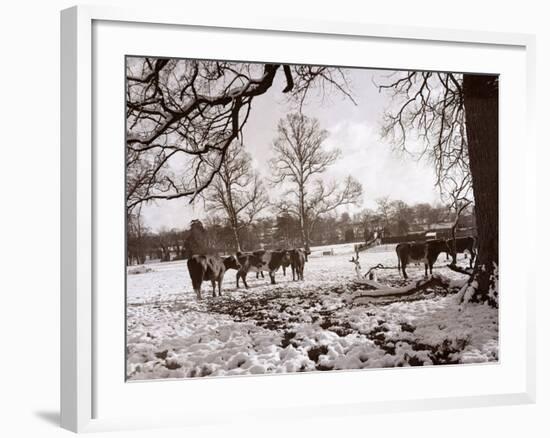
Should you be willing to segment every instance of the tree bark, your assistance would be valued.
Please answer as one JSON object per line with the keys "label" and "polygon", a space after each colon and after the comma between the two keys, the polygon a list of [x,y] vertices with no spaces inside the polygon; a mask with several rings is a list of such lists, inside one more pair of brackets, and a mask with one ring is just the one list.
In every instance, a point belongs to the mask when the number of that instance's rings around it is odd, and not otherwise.
{"label": "tree bark", "polygon": [[236,252],[241,252],[241,247],[239,234],[238,229],[238,225],[232,224],[232,226],[234,237],[235,242]]}
{"label": "tree bark", "polygon": [[238,218],[235,209],[233,201],[232,188],[230,182],[229,184],[229,179],[224,182],[228,200],[228,206],[226,210],[229,216],[230,221],[234,236],[236,252],[241,252],[241,247],[239,234],[238,229]]}
{"label": "tree bark", "polygon": [[306,251],[309,251],[309,232],[308,225],[309,227],[307,213],[305,203],[305,183],[300,181],[299,187],[300,219],[300,224],[302,237],[303,245]]}
{"label": "tree bark", "polygon": [[498,230],[499,226],[498,209],[499,190],[498,185],[498,76],[490,75],[483,75],[463,74],[463,89],[469,159],[475,202],[475,215],[477,227],[478,251],[474,273],[470,282],[471,289],[467,296],[467,301],[480,302],[486,302],[493,306],[498,308]]}

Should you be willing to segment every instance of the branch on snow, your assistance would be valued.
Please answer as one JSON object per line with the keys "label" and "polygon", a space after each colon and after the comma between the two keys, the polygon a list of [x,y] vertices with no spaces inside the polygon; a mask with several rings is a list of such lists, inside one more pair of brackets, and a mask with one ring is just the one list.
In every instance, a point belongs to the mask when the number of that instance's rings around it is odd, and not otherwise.
{"label": "branch on snow", "polygon": [[371,287],[375,287],[375,289],[362,292],[358,294],[354,297],[354,300],[364,297],[372,297],[393,296],[408,295],[431,287],[440,286],[447,289],[450,286],[451,282],[448,278],[435,274],[430,277],[418,280],[406,286],[397,288],[380,285],[380,284],[371,280],[355,280],[355,284],[365,284]]}
{"label": "branch on snow", "polygon": [[370,302],[369,298],[385,297],[392,296],[404,296],[413,294],[426,289],[439,286],[446,289],[455,288],[462,288],[467,281],[462,280],[456,281],[440,275],[436,273],[430,277],[415,281],[406,286],[397,288],[384,285],[372,280],[362,279],[353,281],[357,284],[366,286],[369,290],[360,292],[353,297],[354,304],[366,304]]}

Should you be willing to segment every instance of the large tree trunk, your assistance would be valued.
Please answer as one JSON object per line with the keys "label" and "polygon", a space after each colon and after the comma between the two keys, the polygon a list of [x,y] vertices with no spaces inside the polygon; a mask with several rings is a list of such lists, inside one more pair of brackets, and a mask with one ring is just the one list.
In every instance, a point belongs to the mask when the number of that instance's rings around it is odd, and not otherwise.
{"label": "large tree trunk", "polygon": [[235,243],[236,252],[241,252],[241,247],[239,234],[238,229],[238,218],[235,209],[233,201],[232,189],[231,185],[227,179],[225,182],[225,188],[227,196],[227,201],[226,212],[229,218],[232,230]]}
{"label": "large tree trunk", "polygon": [[241,247],[239,234],[238,229],[238,225],[234,224],[232,224],[232,228],[234,237],[236,252],[241,252]]}
{"label": "large tree trunk", "polygon": [[304,183],[300,183],[299,193],[300,225],[303,244],[306,251],[310,251],[309,242],[309,231],[308,227],[309,227],[306,209],[305,202]]}
{"label": "large tree trunk", "polygon": [[303,246],[308,252],[310,248],[310,242],[308,226],[307,221],[307,217],[303,217],[302,228],[302,236]]}
{"label": "large tree trunk", "polygon": [[463,301],[486,302],[493,306],[498,307],[498,190],[498,76],[464,74],[463,83],[464,104],[466,117],[466,127],[470,167],[472,175],[478,242],[478,253],[475,270],[469,285],[462,293]]}

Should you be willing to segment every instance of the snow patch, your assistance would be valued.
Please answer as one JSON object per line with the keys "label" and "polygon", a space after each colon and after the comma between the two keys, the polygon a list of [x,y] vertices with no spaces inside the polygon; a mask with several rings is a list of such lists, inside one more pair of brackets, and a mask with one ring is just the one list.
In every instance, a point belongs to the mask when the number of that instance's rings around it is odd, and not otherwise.
{"label": "snow patch", "polygon": [[[204,300],[197,302],[184,261],[152,264],[151,270],[140,275],[127,275],[127,375],[133,380],[299,372],[464,363],[493,362],[498,360],[498,310],[489,306],[473,304],[462,310],[454,295],[438,288],[413,296],[372,298],[363,305],[352,305],[352,297],[362,285],[353,283],[356,277],[349,259],[354,245],[336,246],[334,256],[311,257],[305,266],[304,281],[292,281],[292,275],[283,276],[281,271],[276,273],[276,285],[269,285],[269,278],[257,279],[251,274],[248,280],[251,289],[236,288],[234,270],[226,274],[221,297],[211,298],[209,285],[203,285]],[[389,267],[397,263],[395,251],[391,248],[387,251],[361,253],[361,263],[366,270],[379,263]],[[397,270],[378,271],[378,283],[401,287],[406,285]],[[463,283],[466,276],[446,269],[443,255],[437,267],[456,285]],[[423,278],[423,267],[408,266],[411,282]]]}

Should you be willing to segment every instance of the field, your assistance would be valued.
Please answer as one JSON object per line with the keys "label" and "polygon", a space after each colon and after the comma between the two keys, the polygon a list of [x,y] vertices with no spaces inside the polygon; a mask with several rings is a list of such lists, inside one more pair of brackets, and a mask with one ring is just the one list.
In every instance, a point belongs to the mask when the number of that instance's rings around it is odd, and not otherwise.
{"label": "field", "polygon": [[[185,261],[149,264],[137,270],[133,267],[128,267],[127,298],[127,375],[130,380],[320,371],[371,368],[489,362],[498,361],[498,310],[485,305],[470,304],[460,308],[453,293],[438,287],[403,297],[372,298],[368,303],[354,304],[352,298],[362,287],[355,283],[354,265],[349,261],[353,253],[353,244],[314,248],[304,271],[304,281],[292,281],[291,273],[276,272],[277,285],[269,285],[269,277],[256,279],[252,272],[248,277],[249,289],[236,289],[234,270],[226,273],[223,285],[223,296],[212,298],[211,284],[203,284],[203,301],[197,301],[191,285]],[[382,246],[361,254],[362,273],[378,263],[388,266],[396,266],[395,246]],[[378,271],[378,282],[398,286],[405,284],[396,268]],[[435,270],[453,279],[462,279],[464,275],[448,270],[444,254],[439,257]],[[423,277],[425,267],[410,265],[407,270],[411,280]],[[334,256],[322,256],[322,251],[334,249]],[[461,254],[459,264],[468,265]]]}

